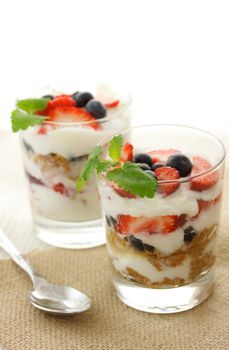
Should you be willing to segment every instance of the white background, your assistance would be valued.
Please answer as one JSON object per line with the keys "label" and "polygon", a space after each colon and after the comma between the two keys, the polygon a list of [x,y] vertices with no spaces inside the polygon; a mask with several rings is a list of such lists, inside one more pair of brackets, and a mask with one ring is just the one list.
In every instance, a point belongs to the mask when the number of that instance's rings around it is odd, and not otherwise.
{"label": "white background", "polygon": [[63,1],[39,0],[1,1],[0,10],[0,128],[10,128],[9,117],[16,97],[41,86],[54,82],[63,83],[74,81],[76,90],[80,82],[100,80],[117,83],[130,92],[134,101],[134,124],[154,122],[168,122],[194,125],[215,132],[218,136],[227,133],[229,110],[228,98],[229,92],[229,2],[220,0],[210,1],[194,0],[190,1],[116,0],[67,0]]}

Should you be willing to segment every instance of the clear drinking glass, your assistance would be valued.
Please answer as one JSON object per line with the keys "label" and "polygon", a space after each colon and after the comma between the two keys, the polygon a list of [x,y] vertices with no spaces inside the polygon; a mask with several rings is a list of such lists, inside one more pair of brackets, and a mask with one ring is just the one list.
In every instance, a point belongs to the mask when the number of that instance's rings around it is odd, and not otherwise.
{"label": "clear drinking glass", "polygon": [[131,107],[130,97],[126,96],[125,101],[115,108],[110,108],[107,117],[95,121],[70,123],[66,122],[45,122],[45,126],[34,126],[20,133],[20,139],[26,176],[28,181],[30,199],[34,220],[38,237],[45,242],[55,246],[70,248],[84,248],[96,246],[105,243],[105,235],[101,225],[101,207],[95,179],[91,179],[82,193],[76,193],[75,182],[81,171],[93,147],[102,139],[110,134],[130,127]]}
{"label": "clear drinking glass", "polygon": [[[130,129],[123,133],[124,139],[133,145],[136,153],[164,149],[173,149],[181,151],[191,159],[196,156],[207,159],[211,164],[211,168],[198,174],[177,180],[158,181],[158,189],[154,198],[129,198],[119,195],[102,175],[98,175],[98,183],[106,229],[107,247],[112,267],[113,275],[112,279],[117,295],[123,302],[132,307],[141,310],[154,313],[169,313],[178,312],[190,309],[204,301],[210,294],[213,288],[213,266],[215,262],[215,242],[219,226],[221,200],[222,196],[225,152],[224,147],[220,141],[213,136],[201,130],[184,126],[168,125],[149,125]],[[147,230],[147,223],[160,222],[159,228],[156,232]],[[176,190],[167,196],[163,195],[165,186],[175,186]],[[175,225],[171,232],[159,231],[163,225],[171,225],[170,220]],[[101,142],[106,155],[108,138]],[[123,235],[123,226],[128,224],[128,233]],[[203,180],[209,188],[202,191]]]}

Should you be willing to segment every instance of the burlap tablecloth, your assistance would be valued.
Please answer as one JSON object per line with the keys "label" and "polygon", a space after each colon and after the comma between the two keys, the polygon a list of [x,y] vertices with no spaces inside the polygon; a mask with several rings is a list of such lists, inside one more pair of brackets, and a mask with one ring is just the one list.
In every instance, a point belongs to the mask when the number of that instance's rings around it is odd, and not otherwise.
{"label": "burlap tablecloth", "polygon": [[72,285],[87,293],[92,299],[92,308],[85,313],[69,317],[60,317],[48,315],[35,309],[28,301],[28,293],[32,284],[23,271],[9,260],[0,260],[0,350],[3,343],[8,350],[57,350],[61,349],[68,350],[72,349],[81,350],[135,350],[139,349],[170,350],[229,350],[229,275],[228,271],[229,249],[229,180],[226,175],[221,231],[219,238],[218,256],[216,268],[216,282],[214,294],[201,305],[192,310],[183,313],[170,315],[161,315],[149,314],[132,309],[124,304],[116,297],[110,281],[111,277],[109,265],[105,247],[79,251],[56,249],[32,252],[27,255],[38,271],[53,283]]}

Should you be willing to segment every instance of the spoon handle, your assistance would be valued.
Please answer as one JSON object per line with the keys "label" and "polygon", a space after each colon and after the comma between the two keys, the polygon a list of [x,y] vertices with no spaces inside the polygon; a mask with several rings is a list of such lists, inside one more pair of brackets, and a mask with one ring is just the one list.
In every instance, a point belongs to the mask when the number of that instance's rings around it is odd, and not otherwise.
{"label": "spoon handle", "polygon": [[0,247],[13,259],[15,263],[21,267],[24,271],[28,273],[28,274],[34,283],[35,276],[34,278],[35,271],[29,261],[25,259],[14,245],[9,239],[5,233],[0,229]]}

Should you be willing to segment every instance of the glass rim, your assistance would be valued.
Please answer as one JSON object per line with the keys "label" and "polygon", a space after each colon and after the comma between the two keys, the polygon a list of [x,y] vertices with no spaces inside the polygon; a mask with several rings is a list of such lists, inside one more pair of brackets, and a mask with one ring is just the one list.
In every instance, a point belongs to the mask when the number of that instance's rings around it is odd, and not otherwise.
{"label": "glass rim", "polygon": [[104,118],[98,119],[94,118],[96,119],[92,121],[76,122],[59,122],[44,120],[41,125],[44,124],[52,125],[67,126],[84,126],[84,125],[88,126],[92,125],[97,122],[102,124],[103,123],[117,118],[122,115],[123,112],[125,112],[131,107],[132,103],[132,99],[129,93],[127,93],[126,96],[127,100],[125,104],[121,107],[121,110],[117,111],[111,116],[107,116]]}
{"label": "glass rim", "polygon": [[200,128],[190,126],[182,124],[159,123],[158,124],[154,123],[156,124],[150,124],[140,125],[128,128],[128,129],[121,130],[120,132],[116,132],[102,139],[97,145],[102,146],[102,147],[110,140],[115,136],[122,134],[123,135],[128,133],[133,130],[137,129],[153,127],[166,127],[183,128],[195,131],[202,133],[207,136],[213,138],[218,144],[221,148],[222,152],[222,155],[219,161],[214,165],[213,165],[207,170],[192,176],[182,177],[178,179],[174,180],[158,180],[159,185],[160,184],[167,184],[182,183],[189,182],[193,179],[208,175],[217,170],[224,161],[226,156],[226,150],[224,145],[222,141],[217,137],[213,134]]}

